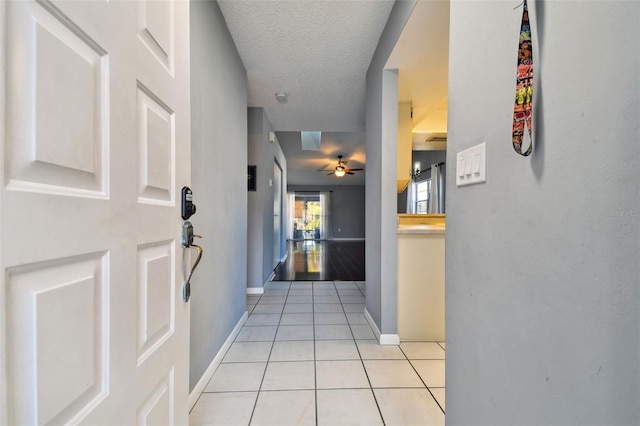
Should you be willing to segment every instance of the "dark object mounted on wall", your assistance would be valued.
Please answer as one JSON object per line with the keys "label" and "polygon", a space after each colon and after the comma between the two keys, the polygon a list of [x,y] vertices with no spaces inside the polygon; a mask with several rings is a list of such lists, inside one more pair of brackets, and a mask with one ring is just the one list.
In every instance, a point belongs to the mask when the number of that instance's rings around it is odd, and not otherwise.
{"label": "dark object mounted on wall", "polygon": [[256,191],[256,166],[254,165],[249,165],[248,168],[248,191]]}

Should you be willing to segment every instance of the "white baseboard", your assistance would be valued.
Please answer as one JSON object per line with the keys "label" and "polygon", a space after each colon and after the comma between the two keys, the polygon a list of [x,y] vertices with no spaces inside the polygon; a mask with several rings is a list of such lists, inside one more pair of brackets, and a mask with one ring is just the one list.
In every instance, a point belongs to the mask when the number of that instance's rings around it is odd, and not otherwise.
{"label": "white baseboard", "polygon": [[283,257],[280,260],[281,264],[283,262],[285,262],[288,257],[288,253],[289,252],[285,253]]}
{"label": "white baseboard", "polygon": [[396,346],[400,344],[400,339],[398,334],[381,334],[380,337],[379,341],[380,345],[394,345]]}
{"label": "white baseboard", "polygon": [[274,269],[274,271],[271,274],[267,280],[263,285],[263,287],[274,279],[276,274]]}
{"label": "white baseboard", "polygon": [[247,287],[246,292],[246,294],[251,295],[260,295],[264,294],[264,288],[262,287]]}
{"label": "white baseboard", "polygon": [[247,320],[248,314],[245,310],[245,312],[232,331],[221,348],[216,355],[209,366],[192,391],[189,396],[189,411],[191,411],[197,402],[200,396],[217,369],[226,353]]}
{"label": "white baseboard", "polygon": [[380,345],[400,345],[400,339],[398,334],[382,334],[379,329],[377,325],[365,307],[364,315],[368,323],[373,330],[377,340],[378,340]]}

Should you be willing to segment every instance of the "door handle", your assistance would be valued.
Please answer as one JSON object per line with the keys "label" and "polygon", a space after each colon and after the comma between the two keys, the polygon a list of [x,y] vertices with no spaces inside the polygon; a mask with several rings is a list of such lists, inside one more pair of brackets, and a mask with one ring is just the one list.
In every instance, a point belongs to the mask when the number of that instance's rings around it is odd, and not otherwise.
{"label": "door handle", "polygon": [[185,221],[182,228],[183,231],[182,236],[182,244],[184,248],[191,248],[197,250],[197,256],[195,261],[191,268],[190,272],[187,279],[183,285],[183,298],[184,302],[188,302],[190,297],[190,281],[192,277],[195,270],[200,262],[203,252],[203,248],[193,243],[193,238],[203,238],[199,235],[193,234],[193,226],[189,221]]}
{"label": "door handle", "polygon": [[[202,257],[203,249],[197,245],[193,244],[187,248],[192,248],[197,250],[197,255],[196,260],[191,268],[189,275],[183,286],[183,298],[184,302],[188,302],[190,297],[190,281],[192,276]],[[201,236],[196,236],[199,237]]]}

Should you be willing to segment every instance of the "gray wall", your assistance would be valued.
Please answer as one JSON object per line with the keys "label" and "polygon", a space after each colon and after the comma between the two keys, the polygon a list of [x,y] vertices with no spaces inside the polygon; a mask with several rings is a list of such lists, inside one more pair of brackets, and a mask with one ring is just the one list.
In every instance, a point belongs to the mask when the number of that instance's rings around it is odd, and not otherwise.
{"label": "gray wall", "polygon": [[640,2],[547,1],[529,2],[534,35],[536,148],[531,158],[519,157],[512,149],[510,140],[518,31],[522,9],[512,10],[515,3],[451,1],[448,162],[455,165],[456,152],[487,141],[487,184],[455,188],[455,167],[449,167],[446,247],[447,423],[453,425],[552,425],[640,425],[640,145],[640,37],[636,34],[640,19]]}
{"label": "gray wall", "polygon": [[367,286],[366,308],[380,330],[384,334],[397,334],[396,284],[397,280],[396,262],[397,242],[397,189],[396,185],[397,167],[397,71],[382,71],[394,46],[416,3],[416,0],[395,2],[369,67],[366,78],[366,145],[367,167],[365,196],[366,200],[366,235],[365,254]]}
{"label": "gray wall", "polygon": [[365,238],[365,186],[307,186],[291,185],[287,188],[289,192],[302,191],[331,191],[331,221],[332,235],[334,239],[347,238]]}
{"label": "gray wall", "polygon": [[216,2],[208,1],[191,2],[191,67],[192,185],[197,212],[191,219],[196,232],[204,237],[197,242],[204,248],[204,256],[192,279],[190,358],[190,390],[194,387],[212,361],[235,326],[246,310],[246,246],[247,203],[246,199],[247,117],[247,104],[246,73]]}
{"label": "gray wall", "polygon": [[[256,165],[256,191],[248,192],[248,266],[245,273],[248,287],[261,288],[266,283],[274,269],[274,195],[274,190],[270,183],[274,177],[274,164],[276,160],[282,169],[283,199],[282,212],[286,212],[286,199],[287,173],[286,160],[277,139],[274,143],[269,142],[269,132],[273,130],[263,108],[248,108],[248,161],[250,165]],[[280,247],[280,259],[286,254],[286,232],[284,232]],[[243,193],[247,193],[245,175],[245,185]]]}

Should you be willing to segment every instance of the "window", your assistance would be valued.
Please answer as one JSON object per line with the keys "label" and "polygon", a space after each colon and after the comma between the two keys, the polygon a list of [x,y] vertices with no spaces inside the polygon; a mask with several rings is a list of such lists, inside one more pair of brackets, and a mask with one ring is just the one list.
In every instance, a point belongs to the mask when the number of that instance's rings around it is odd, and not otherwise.
{"label": "window", "polygon": [[321,212],[320,193],[308,194],[304,194],[296,193],[294,198],[295,202],[294,215],[292,219],[293,233],[293,240],[320,239],[320,230]]}
{"label": "window", "polygon": [[417,183],[416,206],[416,213],[428,213],[428,204],[430,199],[431,187],[431,179],[427,179]]}

